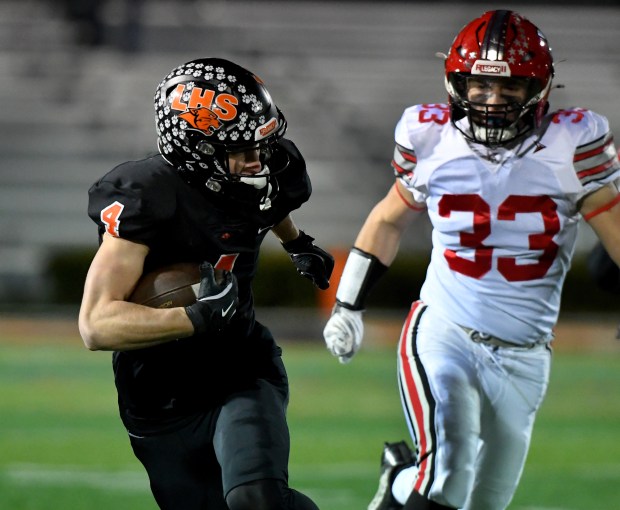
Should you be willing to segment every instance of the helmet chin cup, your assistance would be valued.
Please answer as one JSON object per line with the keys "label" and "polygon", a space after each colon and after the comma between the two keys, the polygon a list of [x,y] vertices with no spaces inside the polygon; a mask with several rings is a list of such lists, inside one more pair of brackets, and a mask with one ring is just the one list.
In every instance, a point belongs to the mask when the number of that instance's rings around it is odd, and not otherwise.
{"label": "helmet chin cup", "polygon": [[[256,177],[245,176],[239,177],[228,174],[213,174],[200,185],[201,180],[189,182],[211,196],[218,196],[224,198],[229,205],[241,207],[245,209],[257,207],[262,211],[269,209],[273,199],[277,196],[279,189],[279,185],[276,177],[268,173],[264,173],[260,176]],[[192,174],[187,177],[192,180]]]}
{"label": "helmet chin cup", "polygon": [[513,126],[504,127],[502,126],[493,127],[489,126],[482,126],[475,123],[471,123],[472,131],[472,139],[483,145],[494,146],[503,145],[517,138],[517,129]]}
{"label": "helmet chin cup", "polygon": [[269,184],[269,176],[270,172],[268,166],[264,166],[262,170],[256,174],[244,176],[239,177],[239,181],[244,184],[252,186],[257,189],[262,189]]}

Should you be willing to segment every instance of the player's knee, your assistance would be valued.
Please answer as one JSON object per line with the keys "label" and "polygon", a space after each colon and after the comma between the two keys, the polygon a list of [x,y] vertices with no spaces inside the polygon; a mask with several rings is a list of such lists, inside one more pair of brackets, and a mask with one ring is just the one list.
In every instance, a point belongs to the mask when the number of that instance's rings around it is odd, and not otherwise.
{"label": "player's knee", "polygon": [[286,506],[283,493],[282,482],[268,479],[255,481],[236,487],[230,491],[226,498],[227,504],[230,510],[286,510]]}
{"label": "player's knee", "polygon": [[472,470],[466,469],[455,469],[450,472],[443,481],[440,487],[433,491],[434,495],[433,499],[438,501],[450,508],[463,508],[473,485],[474,474]]}

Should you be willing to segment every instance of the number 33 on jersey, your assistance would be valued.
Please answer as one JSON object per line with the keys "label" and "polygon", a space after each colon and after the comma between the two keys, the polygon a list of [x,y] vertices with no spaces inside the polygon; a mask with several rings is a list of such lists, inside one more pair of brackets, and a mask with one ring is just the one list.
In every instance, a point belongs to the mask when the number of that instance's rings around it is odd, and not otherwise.
{"label": "number 33 on jersey", "polygon": [[[488,301],[475,308],[485,313],[496,312],[498,327],[510,338],[520,326],[512,317],[528,315],[528,310],[549,309],[547,317],[531,316],[532,323],[539,323],[540,331],[550,328],[559,307],[560,291],[575,244],[579,219],[578,203],[584,197],[617,177],[618,163],[615,149],[606,119],[588,110],[563,110],[546,115],[542,129],[511,148],[488,149],[467,142],[449,120],[448,104],[415,105],[406,110],[396,128],[393,166],[397,175],[419,203],[426,203],[434,231],[432,260],[421,297],[426,303],[451,308],[451,316],[462,314],[464,320],[473,307],[467,305],[473,294]],[[542,306],[532,306],[531,300],[540,301]]]}

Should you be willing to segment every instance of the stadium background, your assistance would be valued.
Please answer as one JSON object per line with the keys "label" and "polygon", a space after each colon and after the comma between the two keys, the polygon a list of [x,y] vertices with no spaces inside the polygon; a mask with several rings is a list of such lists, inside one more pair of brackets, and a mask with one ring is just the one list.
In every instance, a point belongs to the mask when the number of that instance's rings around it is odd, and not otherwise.
{"label": "stadium background", "polygon": [[[118,163],[154,150],[153,91],[160,78],[179,63],[205,55],[232,59],[260,74],[290,122],[289,134],[305,155],[314,187],[313,199],[295,216],[298,224],[343,259],[367,213],[391,183],[392,129],[404,108],[415,102],[445,102],[441,61],[434,53],[446,52],[456,31],[472,17],[490,8],[513,8],[535,21],[550,39],[557,65],[555,83],[567,85],[551,93],[552,108],[583,106],[607,115],[615,132],[620,132],[620,53],[616,50],[620,33],[620,8],[617,1],[429,2],[130,0],[3,0],[0,4],[0,274],[0,509],[153,508],[139,467],[129,453],[115,410],[108,354],[87,352],[81,347],[75,320],[85,269],[96,247],[95,227],[86,215],[87,189],[94,180]],[[370,298],[365,349],[353,365],[341,367],[323,350],[320,332],[331,301],[298,280],[288,260],[272,239],[266,246],[256,287],[259,315],[285,343],[293,391],[291,423],[294,440],[292,471],[326,508],[363,508],[374,489],[381,441],[405,434],[396,393],[392,352],[402,318],[421,281],[428,252],[428,223],[422,220],[410,230],[397,262]],[[511,509],[586,510],[595,494],[598,508],[613,508],[620,493],[620,446],[616,446],[620,425],[620,342],[615,340],[618,300],[593,288],[583,262],[594,240],[587,226],[582,226],[575,263],[566,285],[550,394],[540,419],[523,485]]]}
{"label": "stadium background", "polygon": [[[4,0],[0,4],[0,98],[2,102],[0,152],[0,304],[22,303],[26,305],[75,302],[79,295],[83,267],[96,246],[94,225],[86,216],[87,190],[93,181],[120,162],[144,156],[155,148],[152,96],[161,77],[178,64],[204,55],[227,57],[259,73],[289,120],[289,134],[305,155],[314,186],[313,198],[296,217],[300,225],[332,250],[348,250],[372,204],[385,193],[392,180],[390,165],[394,126],[406,105],[446,101],[441,60],[434,54],[447,51],[456,32],[473,16],[498,4],[465,2],[322,2],[194,0]],[[616,49],[620,26],[620,8],[615,1],[587,2],[506,2],[500,7],[517,9],[541,26],[550,40],[557,64],[556,83],[567,87],[551,91],[552,108],[581,106],[606,114],[616,132],[620,131],[620,54]],[[428,223],[421,219],[404,241],[402,256],[424,256],[429,248]],[[583,253],[593,244],[592,234],[587,227],[582,229],[578,252]],[[282,255],[271,235],[269,251]],[[68,264],[69,273],[60,273]]]}

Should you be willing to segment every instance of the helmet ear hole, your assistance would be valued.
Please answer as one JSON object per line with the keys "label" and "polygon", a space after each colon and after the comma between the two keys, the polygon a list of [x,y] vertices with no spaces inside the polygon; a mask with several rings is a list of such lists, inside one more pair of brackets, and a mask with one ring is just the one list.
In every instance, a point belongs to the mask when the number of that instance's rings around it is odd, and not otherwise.
{"label": "helmet ear hole", "polygon": [[215,147],[207,142],[203,141],[199,141],[196,147],[198,151],[208,156],[212,156],[215,152]]}
{"label": "helmet ear hole", "polygon": [[262,144],[260,147],[260,160],[263,164],[267,162],[271,157],[273,152],[271,147],[267,144]]}

